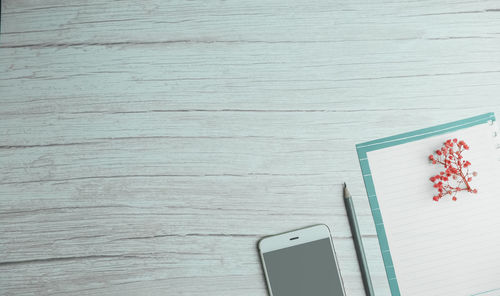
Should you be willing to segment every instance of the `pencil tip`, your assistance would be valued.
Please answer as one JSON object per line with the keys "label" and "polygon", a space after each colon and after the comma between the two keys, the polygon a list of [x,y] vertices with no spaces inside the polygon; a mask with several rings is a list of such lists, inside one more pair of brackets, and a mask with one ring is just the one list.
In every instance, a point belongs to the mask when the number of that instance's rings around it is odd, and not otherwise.
{"label": "pencil tip", "polygon": [[351,195],[348,189],[347,190],[347,186],[345,182],[344,183],[343,191],[344,195],[344,198],[351,198]]}

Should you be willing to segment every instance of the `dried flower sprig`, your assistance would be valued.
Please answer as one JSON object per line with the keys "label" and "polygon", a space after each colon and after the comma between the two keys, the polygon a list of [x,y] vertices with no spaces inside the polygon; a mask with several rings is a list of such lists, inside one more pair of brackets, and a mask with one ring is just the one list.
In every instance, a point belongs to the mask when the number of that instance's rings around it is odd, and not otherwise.
{"label": "dried flower sprig", "polygon": [[441,165],[445,168],[440,173],[430,178],[430,180],[438,191],[437,195],[433,196],[433,201],[438,201],[443,197],[448,195],[452,196],[452,200],[456,201],[458,192],[466,191],[475,194],[479,191],[471,187],[472,176],[477,176],[477,172],[469,173],[471,162],[464,159],[463,154],[464,151],[469,150],[469,146],[463,140],[459,141],[456,138],[452,140],[450,139],[445,142],[441,148],[429,156],[429,160],[433,164]]}

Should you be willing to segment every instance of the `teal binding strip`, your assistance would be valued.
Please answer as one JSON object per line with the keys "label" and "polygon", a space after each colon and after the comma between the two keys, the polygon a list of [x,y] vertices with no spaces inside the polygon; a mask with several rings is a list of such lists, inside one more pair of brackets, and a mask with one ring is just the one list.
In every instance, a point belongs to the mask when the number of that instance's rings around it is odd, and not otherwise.
{"label": "teal binding strip", "polygon": [[472,296],[482,295],[492,293],[490,292],[500,291],[500,288],[496,289],[494,289],[486,291],[471,295]]}
{"label": "teal binding strip", "polygon": [[487,113],[481,115],[453,122],[435,126],[397,135],[379,139],[363,143],[356,145],[357,152],[364,181],[373,217],[381,251],[392,296],[401,296],[392,259],[383,222],[382,215],[380,211],[378,202],[367,156],[367,152],[415,141],[437,135],[443,134],[495,120],[494,113]]}

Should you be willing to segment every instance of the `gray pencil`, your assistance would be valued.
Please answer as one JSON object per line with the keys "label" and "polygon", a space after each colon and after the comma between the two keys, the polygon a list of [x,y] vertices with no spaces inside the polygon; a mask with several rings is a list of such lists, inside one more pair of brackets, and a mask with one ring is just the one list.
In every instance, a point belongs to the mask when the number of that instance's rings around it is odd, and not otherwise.
{"label": "gray pencil", "polygon": [[359,229],[355,211],[351,195],[347,188],[346,183],[344,183],[344,200],[348,218],[350,225],[355,247],[362,276],[364,288],[367,296],[374,296],[374,293],[372,285],[369,271],[368,266],[365,255],[361,235]]}

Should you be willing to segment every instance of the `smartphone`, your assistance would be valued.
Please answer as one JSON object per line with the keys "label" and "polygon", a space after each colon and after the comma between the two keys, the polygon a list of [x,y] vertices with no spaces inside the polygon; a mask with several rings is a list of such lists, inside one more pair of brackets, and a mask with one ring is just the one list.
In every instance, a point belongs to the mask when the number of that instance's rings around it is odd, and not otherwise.
{"label": "smartphone", "polygon": [[334,249],[329,228],[325,225],[321,224],[285,233],[267,237],[260,240],[258,246],[270,296],[346,296]]}

